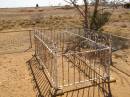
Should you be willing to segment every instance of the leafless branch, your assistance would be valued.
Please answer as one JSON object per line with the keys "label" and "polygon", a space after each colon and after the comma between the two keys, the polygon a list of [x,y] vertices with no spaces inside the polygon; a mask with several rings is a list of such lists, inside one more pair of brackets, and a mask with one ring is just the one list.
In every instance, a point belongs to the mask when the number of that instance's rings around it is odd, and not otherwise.
{"label": "leafless branch", "polygon": [[84,13],[80,8],[78,4],[77,6],[77,0],[71,0],[67,1],[69,0],[65,0],[63,1],[70,3],[68,4],[73,4],[73,5],[83,17],[85,17]]}

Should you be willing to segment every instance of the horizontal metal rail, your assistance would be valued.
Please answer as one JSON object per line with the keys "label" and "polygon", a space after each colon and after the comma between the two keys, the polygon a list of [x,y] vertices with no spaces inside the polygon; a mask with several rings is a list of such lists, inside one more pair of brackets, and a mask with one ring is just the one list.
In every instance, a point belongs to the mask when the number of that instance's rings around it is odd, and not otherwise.
{"label": "horizontal metal rail", "polygon": [[63,88],[63,93],[66,93],[79,90],[86,88],[93,87],[103,84],[107,83],[105,84],[117,82],[115,81],[117,80],[109,78],[112,79],[108,81],[108,80],[98,83],[92,84],[85,84],[87,85],[80,83],[78,83],[80,84],[76,86],[69,89],[67,88]]}
{"label": "horizontal metal rail", "polygon": [[51,50],[48,46],[39,36],[35,35],[34,34],[35,38],[36,38],[44,45],[45,45],[48,50],[54,55],[55,55],[55,51],[54,53],[53,50]]}
{"label": "horizontal metal rail", "polygon": [[66,33],[67,33],[78,36],[79,37],[83,38],[95,44],[100,47],[105,48],[105,47],[109,47],[110,46],[106,46],[100,43],[97,43],[97,42],[90,39],[86,37],[84,37],[74,33],[69,33],[67,30]]}
{"label": "horizontal metal rail", "polygon": [[4,31],[0,31],[0,33],[13,33],[25,31],[33,31],[33,29],[22,29],[24,30],[20,29],[22,30],[12,30],[8,31],[10,30]]}

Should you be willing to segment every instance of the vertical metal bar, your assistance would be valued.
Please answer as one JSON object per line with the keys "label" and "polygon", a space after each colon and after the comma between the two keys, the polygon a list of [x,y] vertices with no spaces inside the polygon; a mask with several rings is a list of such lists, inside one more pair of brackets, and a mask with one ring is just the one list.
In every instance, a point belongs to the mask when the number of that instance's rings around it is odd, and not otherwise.
{"label": "vertical metal bar", "polygon": [[50,69],[50,74],[52,77],[53,69],[53,55],[51,53],[51,61],[50,59],[51,63],[50,66],[51,64]]}
{"label": "vertical metal bar", "polygon": [[50,31],[50,35],[49,37],[52,41],[53,39],[52,38],[52,34],[53,30],[51,28]]}
{"label": "vertical metal bar", "polygon": [[[62,40],[61,31],[60,33],[60,38],[59,36],[60,42],[60,50],[62,51]],[[63,53],[64,52],[62,52],[62,53]]]}
{"label": "vertical metal bar", "polygon": [[35,39],[36,32],[34,32],[34,37],[35,49],[35,55],[37,55],[37,46],[36,37]]}
{"label": "vertical metal bar", "polygon": [[57,49],[59,49],[59,43],[58,34],[60,34],[56,32],[56,39]]}
{"label": "vertical metal bar", "polygon": [[55,51],[55,57],[54,58],[55,62],[54,60],[55,64],[54,62],[55,66],[54,64],[54,71],[55,69],[54,73],[55,77],[56,89],[58,89],[58,68],[57,57],[57,53]]}
{"label": "vertical metal bar", "polygon": [[30,48],[32,48],[32,34],[31,30],[29,30],[29,34],[30,44]]}
{"label": "vertical metal bar", "polygon": [[[82,61],[82,63],[84,70],[83,74],[84,78],[84,82],[86,79],[86,63],[85,65]],[[85,57],[86,57],[84,53],[84,57],[85,63],[86,61]]]}
{"label": "vertical metal bar", "polygon": [[81,79],[80,80],[80,76],[81,66],[80,67],[81,63],[80,65],[80,59],[78,59],[79,62],[78,63],[79,67],[78,65],[79,70],[78,68],[79,78],[79,83]]}
{"label": "vertical metal bar", "polygon": [[[86,64],[83,65],[85,65],[84,76],[85,76],[84,81],[85,81],[87,77],[86,76],[87,74],[87,70],[88,68]],[[86,63],[86,52],[84,55],[85,61]]]}
{"label": "vertical metal bar", "polygon": [[81,97],[84,97],[85,88],[84,90],[83,88],[83,92]]}
{"label": "vertical metal bar", "polygon": [[69,76],[70,74],[70,70],[69,67],[70,69],[69,61],[69,57],[68,59],[68,85],[70,82]]}
{"label": "vertical metal bar", "polygon": [[[76,81],[75,78],[76,77],[75,73],[76,61],[76,56],[75,52],[76,52],[74,48],[74,56],[73,54],[74,58],[74,85]],[[74,38],[74,40],[75,40],[75,39]]]}
{"label": "vertical metal bar", "polygon": [[[64,59],[62,54],[62,84],[64,87]],[[64,52],[64,32],[62,36],[63,40],[62,47],[62,52]]]}
{"label": "vertical metal bar", "polygon": [[[94,69],[95,71],[93,71],[93,75],[94,81],[93,81],[95,85],[97,79],[96,78],[95,73],[96,71],[95,65],[96,63],[96,52],[94,52]],[[93,87],[93,97],[94,97],[95,93],[95,87]]]}

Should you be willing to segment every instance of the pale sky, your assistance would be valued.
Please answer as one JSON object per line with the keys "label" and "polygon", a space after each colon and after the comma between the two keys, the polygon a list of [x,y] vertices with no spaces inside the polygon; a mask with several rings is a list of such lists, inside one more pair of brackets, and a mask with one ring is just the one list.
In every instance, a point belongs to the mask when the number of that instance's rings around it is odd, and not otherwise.
{"label": "pale sky", "polygon": [[[39,6],[51,6],[54,5],[52,6],[56,5],[60,5],[58,4],[64,5],[68,3],[64,2],[64,0],[0,0],[0,8],[13,7],[33,7],[37,4],[39,4]],[[79,3],[82,4],[82,0],[79,0]]]}
{"label": "pale sky", "polygon": [[[58,4],[64,5],[68,3],[64,2],[64,0],[0,0],[0,8],[11,7],[27,7],[36,6],[34,5],[39,4],[39,6],[51,6],[54,5],[52,6],[56,5],[60,5]],[[81,3],[80,1],[83,1],[81,0],[78,1]]]}

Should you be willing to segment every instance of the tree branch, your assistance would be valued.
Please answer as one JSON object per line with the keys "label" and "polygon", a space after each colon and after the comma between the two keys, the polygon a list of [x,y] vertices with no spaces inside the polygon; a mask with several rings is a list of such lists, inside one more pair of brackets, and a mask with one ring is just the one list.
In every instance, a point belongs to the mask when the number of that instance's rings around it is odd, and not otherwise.
{"label": "tree branch", "polygon": [[82,10],[78,7],[80,6],[76,4],[77,0],[71,0],[67,1],[69,0],[63,0],[66,2],[70,4],[74,4],[73,5],[79,12],[84,18],[85,16],[83,11],[80,11]]}
{"label": "tree branch", "polygon": [[94,10],[91,23],[90,25],[91,29],[93,29],[93,25],[97,26],[96,25],[96,19],[98,11],[99,0],[96,0],[94,7]]}

